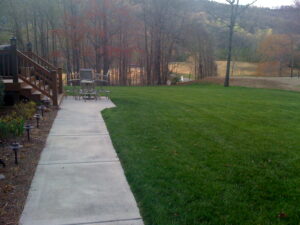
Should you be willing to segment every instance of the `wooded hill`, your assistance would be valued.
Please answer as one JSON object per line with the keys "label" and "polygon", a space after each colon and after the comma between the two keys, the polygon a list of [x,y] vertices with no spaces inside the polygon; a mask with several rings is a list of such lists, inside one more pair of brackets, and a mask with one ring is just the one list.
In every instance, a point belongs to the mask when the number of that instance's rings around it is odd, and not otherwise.
{"label": "wooded hill", "polygon": [[[266,36],[274,34],[275,35],[300,35],[300,27],[299,23],[300,17],[300,10],[295,6],[291,6],[289,7],[283,7],[275,9],[254,7],[250,7],[241,14],[237,21],[237,25],[235,29],[234,48],[235,52],[235,56],[239,61],[258,62],[260,59],[260,55],[257,51],[261,43]],[[221,60],[226,58],[228,37],[228,23],[230,16],[230,6],[226,4],[223,4],[212,1],[200,0],[193,0],[193,11],[199,13],[202,17],[214,39],[217,59]]]}
{"label": "wooded hill", "polygon": [[[65,71],[69,74],[73,73],[84,67],[95,68],[98,73],[105,74],[111,71],[111,76],[116,80],[116,84],[129,85],[133,83],[140,84],[165,84],[170,75],[169,66],[170,62],[179,61],[193,60],[195,77],[199,79],[216,74],[216,66],[214,62],[216,59],[223,60],[227,54],[228,36],[228,24],[230,9],[228,5],[205,0],[83,0],[0,0],[0,44],[6,44],[11,36],[17,36],[19,49],[25,49],[28,42],[33,43],[33,49],[36,53],[50,61],[55,65],[63,66]],[[278,9],[271,9],[250,7],[238,18],[234,42],[234,60],[253,62],[259,61],[277,63],[281,65],[297,65],[299,45],[297,35],[300,31],[299,24],[299,7],[294,6]],[[263,43],[270,43],[282,47],[273,52],[274,46],[264,46],[268,53],[260,52]],[[272,42],[266,41],[272,39]]]}

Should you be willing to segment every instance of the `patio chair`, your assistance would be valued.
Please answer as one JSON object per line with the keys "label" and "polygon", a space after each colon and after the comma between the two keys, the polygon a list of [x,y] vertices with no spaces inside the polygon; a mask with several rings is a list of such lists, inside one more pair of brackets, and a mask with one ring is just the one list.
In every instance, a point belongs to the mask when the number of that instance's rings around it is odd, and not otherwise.
{"label": "patio chair", "polygon": [[66,90],[66,94],[65,96],[67,99],[70,95],[71,96],[76,100],[80,99],[80,87],[76,86],[75,87],[71,81],[69,88]]}
{"label": "patio chair", "polygon": [[96,92],[94,77],[95,79],[94,72],[92,69],[81,69],[80,72],[80,91],[79,96],[85,100],[93,99],[97,100],[97,90]]}
{"label": "patio chair", "polygon": [[110,95],[111,91],[106,89],[101,88],[97,90],[97,96],[99,96],[101,100],[102,93],[105,98],[106,96],[106,99],[110,99]]}
{"label": "patio chair", "polygon": [[99,90],[100,96],[102,92],[106,98],[109,99],[110,99],[110,95],[111,91],[106,88],[105,90],[104,87],[107,87],[109,84],[109,80],[110,76],[109,71],[108,73],[103,75],[103,80],[101,80],[102,86],[101,84],[101,89]]}

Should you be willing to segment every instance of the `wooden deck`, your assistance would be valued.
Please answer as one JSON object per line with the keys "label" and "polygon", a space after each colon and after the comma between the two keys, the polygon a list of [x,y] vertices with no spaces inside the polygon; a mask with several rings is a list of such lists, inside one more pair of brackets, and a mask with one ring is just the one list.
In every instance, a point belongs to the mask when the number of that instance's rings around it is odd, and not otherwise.
{"label": "wooden deck", "polygon": [[29,50],[26,52],[22,52],[17,49],[15,44],[11,43],[11,45],[7,45],[5,49],[0,50],[0,76],[3,80],[5,86],[5,90],[7,95],[13,96],[14,102],[18,101],[19,97],[18,96],[24,97],[33,101],[40,102],[46,99],[50,100],[54,106],[59,105],[63,98],[63,89],[62,70],[61,68],[57,68],[46,60]]}
{"label": "wooden deck", "polygon": [[[48,97],[44,95],[40,92],[37,90],[36,90],[31,86],[25,83],[23,80],[19,79],[17,84],[16,85],[13,81],[13,79],[4,79],[2,80],[3,82],[5,87],[5,91],[10,92],[18,92],[25,97],[27,97],[30,99],[30,97],[32,97],[32,99],[31,100],[36,101],[50,100],[52,103],[53,104],[52,100]],[[62,102],[64,97],[64,93],[59,93],[58,96],[58,104],[59,106]],[[33,95],[31,96],[28,95]]]}

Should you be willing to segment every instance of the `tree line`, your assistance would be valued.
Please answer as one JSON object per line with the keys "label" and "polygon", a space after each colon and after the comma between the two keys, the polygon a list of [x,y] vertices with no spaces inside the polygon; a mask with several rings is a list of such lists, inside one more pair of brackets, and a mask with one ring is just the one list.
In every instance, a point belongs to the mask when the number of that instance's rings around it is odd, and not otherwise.
{"label": "tree line", "polygon": [[[234,24],[230,26],[232,6],[206,0],[0,0],[0,43],[6,43],[13,34],[18,40],[19,48],[25,50],[28,42],[32,42],[34,51],[57,66],[63,66],[64,70],[70,75],[77,72],[81,68],[93,68],[101,75],[111,72],[111,77],[115,84],[126,85],[156,85],[165,84],[171,76],[170,62],[186,61],[193,62],[193,70],[196,80],[215,75],[217,69],[215,60],[226,60],[228,55],[229,27],[234,34],[232,38],[232,50],[230,60],[236,61],[259,62],[258,74],[264,75],[268,70],[277,68],[273,75],[284,75],[284,68],[289,66],[291,75],[295,74],[293,69],[299,67],[299,39],[300,30],[299,26],[300,4],[296,0],[294,6],[273,9],[253,7],[240,7],[242,13],[235,19]],[[229,0],[228,3],[237,1]]]}
{"label": "tree line", "polygon": [[68,75],[77,72],[82,68],[93,68],[100,74],[105,75],[110,72],[115,84],[128,85],[135,83],[141,85],[165,85],[171,74],[168,64],[183,55],[193,58],[195,62],[195,77],[200,78],[216,75],[216,69],[212,39],[204,24],[203,20],[191,12],[191,5],[184,0],[60,0],[1,0],[2,13],[0,41],[4,42],[5,38],[12,34],[18,38],[18,45],[20,49],[26,50],[26,44],[30,42],[33,46],[33,51],[50,61],[56,66],[63,66]]}

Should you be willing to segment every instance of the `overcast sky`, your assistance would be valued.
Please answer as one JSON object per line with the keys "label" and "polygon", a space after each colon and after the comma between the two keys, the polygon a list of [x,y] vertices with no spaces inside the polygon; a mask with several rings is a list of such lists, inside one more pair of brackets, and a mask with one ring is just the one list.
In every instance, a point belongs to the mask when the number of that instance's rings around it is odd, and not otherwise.
{"label": "overcast sky", "polygon": [[[278,7],[284,5],[290,5],[294,3],[294,0],[258,0],[256,4],[255,4],[256,6],[269,7]],[[251,2],[254,0],[241,0],[242,5],[243,4],[246,4]],[[215,1],[221,2],[223,3],[227,1],[223,0],[216,0]]]}

